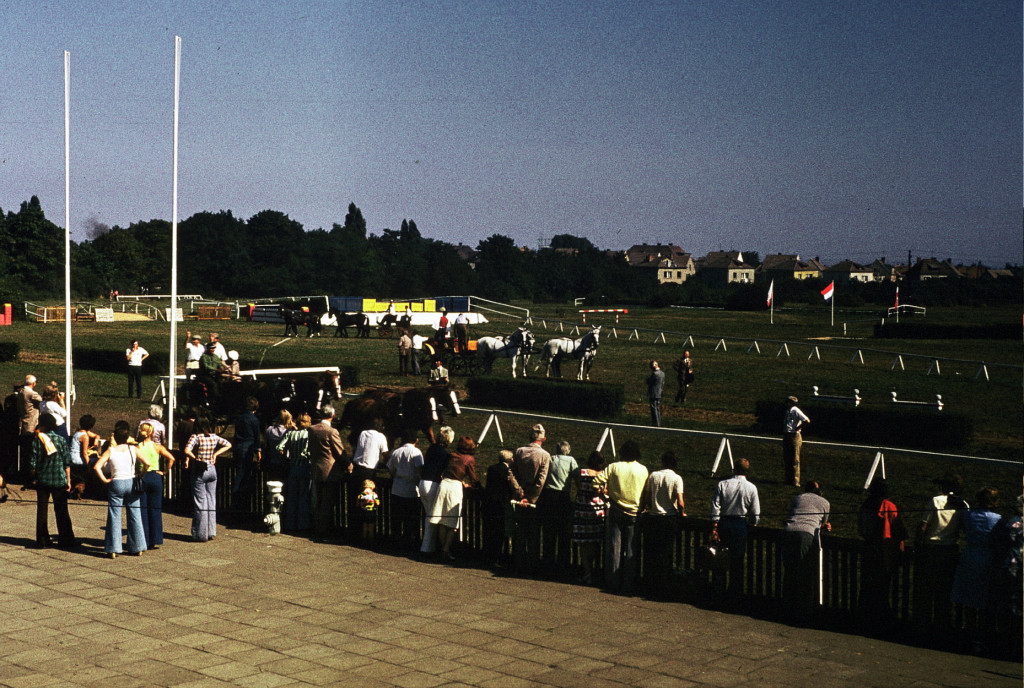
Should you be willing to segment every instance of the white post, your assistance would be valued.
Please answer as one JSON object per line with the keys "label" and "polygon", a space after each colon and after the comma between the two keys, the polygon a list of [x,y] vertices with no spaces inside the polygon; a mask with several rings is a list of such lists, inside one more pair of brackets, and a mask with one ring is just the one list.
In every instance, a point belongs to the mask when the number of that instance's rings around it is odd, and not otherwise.
{"label": "white post", "polygon": [[176,313],[178,288],[177,275],[178,248],[177,243],[178,177],[179,104],[181,43],[180,36],[175,36],[174,42],[175,50],[173,83],[174,81],[172,140],[172,200],[171,243],[171,281],[169,365],[167,424],[167,446],[173,448],[176,368],[176,355],[178,350]]}
{"label": "white post", "polygon": [[885,471],[884,456],[882,452],[878,451],[875,457],[864,485],[864,489],[868,489],[875,475],[878,468],[881,467],[881,476],[884,480],[886,478]]}
{"label": "white post", "polygon": [[779,349],[777,353],[776,358],[780,357],[784,351],[788,358],[790,354],[788,347],[788,343],[784,342]]}
{"label": "white post", "polygon": [[711,472],[711,478],[715,475],[719,466],[723,453],[727,453],[730,464],[730,468],[734,468],[733,455],[732,457],[731,447],[727,437],[723,437],[718,449],[714,463]]}
{"label": "white post", "polygon": [[65,97],[64,123],[65,127],[65,387],[66,401],[69,407],[74,404],[76,395],[74,386],[72,360],[71,301],[70,209],[70,51],[64,51],[64,65],[65,77],[64,81]]}

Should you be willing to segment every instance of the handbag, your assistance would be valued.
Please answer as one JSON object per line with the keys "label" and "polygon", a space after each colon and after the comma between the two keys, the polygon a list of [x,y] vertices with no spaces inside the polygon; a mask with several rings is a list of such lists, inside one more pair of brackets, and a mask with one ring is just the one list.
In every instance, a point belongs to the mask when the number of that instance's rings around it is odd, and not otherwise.
{"label": "handbag", "polygon": [[139,473],[138,464],[138,459],[135,450],[132,446],[129,446],[129,452],[133,459],[133,463],[135,467],[135,474],[132,480],[132,493],[141,494],[144,490],[143,474]]}
{"label": "handbag", "polygon": [[713,544],[702,547],[698,551],[698,559],[697,563],[700,570],[716,572],[727,571],[729,567],[730,553],[728,547]]}

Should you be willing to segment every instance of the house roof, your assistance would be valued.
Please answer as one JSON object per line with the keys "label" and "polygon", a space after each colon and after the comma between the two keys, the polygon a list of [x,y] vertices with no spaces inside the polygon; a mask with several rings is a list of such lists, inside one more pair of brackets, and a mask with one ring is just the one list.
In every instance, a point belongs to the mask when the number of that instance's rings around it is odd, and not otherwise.
{"label": "house roof", "polygon": [[873,273],[872,269],[859,264],[850,260],[844,260],[826,269],[827,272],[836,273],[862,273],[869,272]]}
{"label": "house roof", "polygon": [[746,269],[753,270],[752,266],[746,264],[737,260],[726,253],[722,252],[710,253],[698,261],[699,269]]}
{"label": "house roof", "polygon": [[948,260],[940,261],[934,258],[917,259],[919,260],[907,272],[907,276],[913,278],[961,277],[961,274]]}
{"label": "house roof", "polygon": [[[638,244],[629,248],[625,253],[627,261],[631,267],[655,268],[660,267],[686,267],[692,258],[691,254],[684,251],[679,246],[658,244],[653,245],[643,244]],[[669,261],[672,265],[664,265],[665,260]]]}
{"label": "house roof", "polygon": [[759,267],[763,270],[794,270],[796,264],[800,264],[800,256],[796,254],[783,254],[769,254],[764,257]]}

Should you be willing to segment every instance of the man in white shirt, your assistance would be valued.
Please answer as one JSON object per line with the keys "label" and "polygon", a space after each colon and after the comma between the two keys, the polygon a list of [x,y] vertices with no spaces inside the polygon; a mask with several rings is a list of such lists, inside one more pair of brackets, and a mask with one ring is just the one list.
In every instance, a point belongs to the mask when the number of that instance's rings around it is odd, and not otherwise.
{"label": "man in white shirt", "polygon": [[644,581],[647,592],[654,597],[663,597],[669,595],[669,577],[672,567],[673,542],[681,529],[681,518],[685,516],[683,479],[676,471],[678,461],[673,451],[668,451],[661,456],[661,470],[650,473],[644,487],[640,502],[640,509],[643,514],[645,576]]}
{"label": "man in white shirt", "polygon": [[756,526],[759,520],[759,501],[757,488],[746,479],[750,466],[748,459],[741,458],[736,463],[733,477],[719,482],[712,500],[711,508],[712,532],[712,543],[719,543],[729,549],[729,593],[733,596],[741,596],[743,589],[743,569],[748,527]]}
{"label": "man in white shirt", "polygon": [[387,463],[387,467],[393,478],[391,495],[392,532],[406,545],[415,548],[418,540],[420,508],[418,486],[424,461],[422,453],[417,447],[418,434],[416,428],[407,428],[402,434],[402,445],[390,453]]}
{"label": "man in white shirt", "polygon": [[[355,514],[357,510],[356,498],[362,490],[364,480],[374,480],[377,465],[385,466],[388,458],[389,449],[387,437],[381,432],[381,421],[377,418],[373,428],[363,430],[358,436],[352,462],[347,469],[349,473],[348,482],[348,514]],[[351,535],[354,539],[359,539],[360,531],[356,530],[361,524],[355,523],[355,519],[350,519]]]}
{"label": "man in white shirt", "polygon": [[205,347],[201,342],[199,335],[194,335],[190,332],[186,332],[186,342],[185,346],[186,352],[186,360],[185,365],[186,371],[186,375],[190,378],[194,377],[198,372],[200,365],[199,361],[205,352]]}

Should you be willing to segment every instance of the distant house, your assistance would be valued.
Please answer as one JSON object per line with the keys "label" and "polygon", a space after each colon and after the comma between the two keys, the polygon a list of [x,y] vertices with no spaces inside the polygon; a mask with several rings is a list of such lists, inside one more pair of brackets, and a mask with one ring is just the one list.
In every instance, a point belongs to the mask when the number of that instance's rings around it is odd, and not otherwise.
{"label": "distant house", "polygon": [[926,258],[924,259],[918,259],[916,263],[907,270],[906,279],[910,281],[921,281],[931,279],[957,278],[962,277],[961,273],[951,264],[949,260],[941,261],[934,258]]}
{"label": "distant house", "polygon": [[827,281],[834,281],[840,284],[852,282],[872,282],[874,279],[874,273],[872,269],[861,265],[850,260],[843,260],[836,264],[825,269],[822,276]]}
{"label": "distant house", "polygon": [[958,271],[965,277],[971,279],[985,280],[1004,279],[1013,279],[1015,276],[1013,271],[1008,269],[996,269],[988,268],[982,265],[974,265],[970,266],[957,266]]}
{"label": "distant house", "polygon": [[630,247],[625,253],[626,260],[631,267],[652,272],[660,285],[669,283],[680,284],[684,282],[695,273],[695,266],[692,255],[682,250],[678,245],[657,245],[640,244]]}
{"label": "distant house", "polygon": [[738,252],[713,252],[702,258],[698,259],[696,263],[697,276],[710,286],[724,286],[730,283],[753,283],[755,276],[754,268],[742,262],[742,255]]}
{"label": "distant house", "polygon": [[803,280],[820,276],[820,270],[800,260],[800,256],[795,254],[768,254],[763,260],[761,264],[755,271],[756,281],[766,281],[778,279],[790,279]]}
{"label": "distant house", "polygon": [[901,265],[892,265],[887,263],[885,256],[872,262],[868,267],[872,270],[874,282],[896,282],[902,280],[906,271],[906,267]]}

